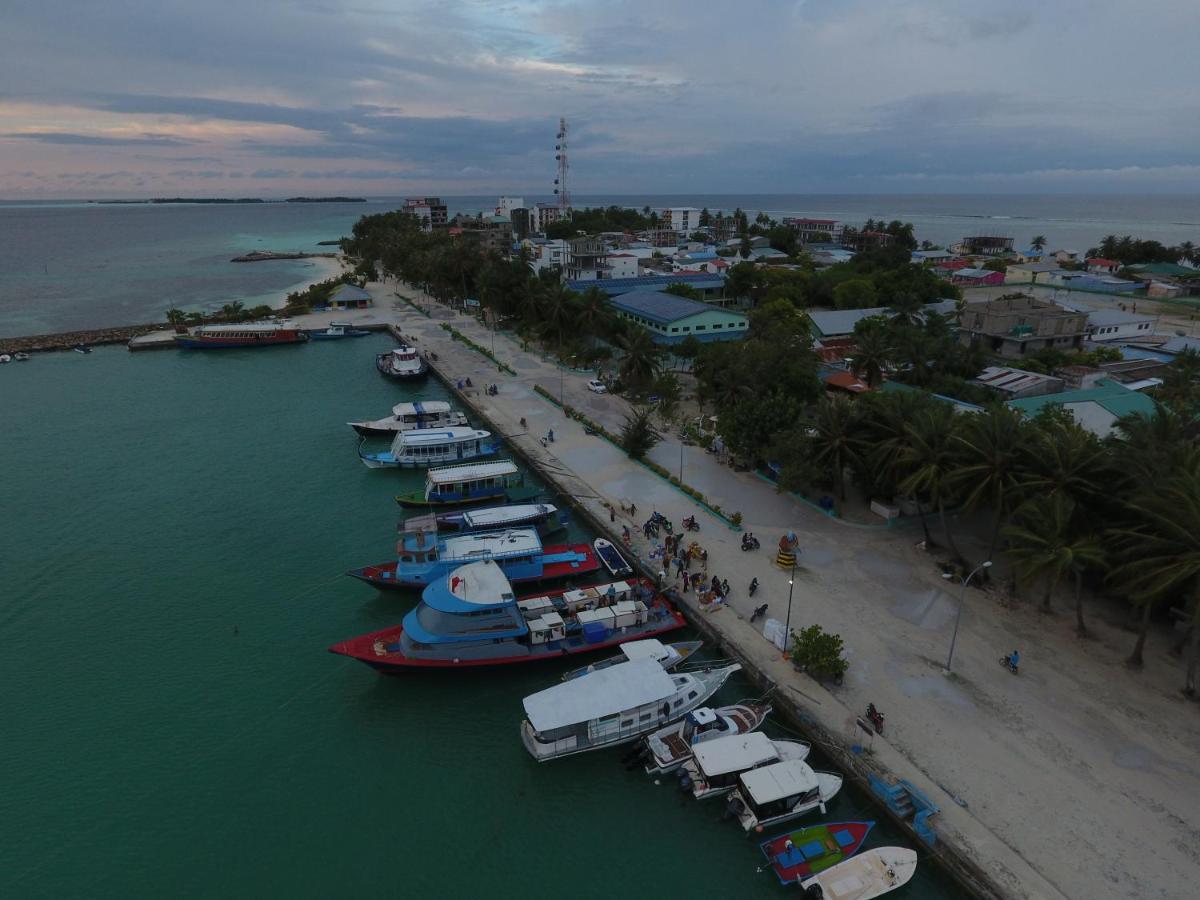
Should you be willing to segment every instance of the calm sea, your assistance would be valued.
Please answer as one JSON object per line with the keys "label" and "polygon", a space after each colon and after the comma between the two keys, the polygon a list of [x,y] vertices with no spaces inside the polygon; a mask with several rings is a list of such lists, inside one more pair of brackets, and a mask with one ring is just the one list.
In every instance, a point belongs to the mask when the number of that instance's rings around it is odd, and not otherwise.
{"label": "calm sea", "polygon": [[[318,242],[345,236],[360,215],[394,209],[400,198],[383,198],[362,204],[160,205],[103,205],[76,203],[0,203],[0,337],[160,320],[167,308],[212,309],[237,299],[249,305],[276,300],[287,290],[313,281],[317,270],[311,263],[284,261],[233,265],[229,258],[254,249],[321,251]],[[1129,234],[1175,244],[1189,240],[1200,245],[1200,196],[943,195],[696,195],[669,196],[575,195],[575,205],[688,206],[768,212],[770,216],[803,215],[860,223],[868,217],[912,221],[918,237],[944,245],[974,233],[1012,236],[1020,247],[1041,233],[1052,247],[1086,250],[1108,234]],[[452,213],[492,208],[495,196],[445,198]],[[551,198],[526,196],[527,204]]]}
{"label": "calm sea", "polygon": [[[720,817],[720,805],[683,800],[674,783],[623,770],[619,752],[594,753],[538,766],[517,738],[522,696],[555,682],[564,666],[556,661],[522,670],[387,678],[324,649],[334,641],[395,623],[414,604],[414,594],[382,594],[341,574],[349,567],[388,559],[402,513],[390,497],[420,477],[362,468],[347,419],[380,415],[401,399],[445,396],[436,383],[414,392],[378,378],[371,363],[383,339],[253,351],[128,353],[122,348],[46,355],[0,368],[6,434],[0,444],[1,494],[0,705],[4,840],[0,842],[0,897],[547,897],[792,897],[767,871],[757,845]],[[930,900],[962,896],[924,865],[905,896]],[[870,818],[873,810],[862,795],[847,789],[830,806],[829,820]],[[880,824],[870,845],[896,843],[898,835]],[[728,702],[752,691],[744,682],[724,689]]]}

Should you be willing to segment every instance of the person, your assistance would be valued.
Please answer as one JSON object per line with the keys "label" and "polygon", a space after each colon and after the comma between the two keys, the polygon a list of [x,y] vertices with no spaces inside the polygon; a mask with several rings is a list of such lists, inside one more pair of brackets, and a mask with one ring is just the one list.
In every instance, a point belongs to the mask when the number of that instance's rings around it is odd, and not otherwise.
{"label": "person", "polygon": [[540,440],[541,445],[545,448],[548,446],[547,441],[545,437],[542,437]]}
{"label": "person", "polygon": [[623,526],[623,535],[622,537],[623,541],[627,546],[631,544],[631,534],[630,530],[627,526]]}
{"label": "person", "polygon": [[721,593],[722,597],[729,595],[730,587],[727,579],[722,579],[721,584]]}
{"label": "person", "polygon": [[526,419],[523,416],[520,420],[520,426],[523,428],[528,428]]}
{"label": "person", "polygon": [[[614,508],[609,503],[608,507],[610,515],[610,523],[615,523],[616,516]],[[521,424],[524,424],[523,419]]]}
{"label": "person", "polygon": [[547,436],[549,441],[553,443],[555,439],[553,429],[549,429]]}
{"label": "person", "polygon": [[469,377],[465,379],[465,384],[467,388],[472,388],[473,386],[471,379]]}
{"label": "person", "polygon": [[635,504],[631,503],[630,506],[630,513],[631,517],[636,518],[637,513],[637,509]]}
{"label": "person", "polygon": [[1014,650],[1008,659],[1008,664],[1011,670],[1016,671],[1019,665],[1019,654],[1017,650]]}
{"label": "person", "polygon": [[719,578],[714,574],[711,580],[711,589],[715,592],[719,591],[721,587],[721,583]]}

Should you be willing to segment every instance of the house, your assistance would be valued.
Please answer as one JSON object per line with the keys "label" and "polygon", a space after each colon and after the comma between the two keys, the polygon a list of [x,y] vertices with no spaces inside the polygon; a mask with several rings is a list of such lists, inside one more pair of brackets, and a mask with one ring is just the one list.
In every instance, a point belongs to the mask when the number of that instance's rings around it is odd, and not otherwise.
{"label": "house", "polygon": [[823,248],[808,247],[809,256],[817,266],[826,267],[850,261],[855,255],[853,251],[840,248]]}
{"label": "house", "polygon": [[636,278],[639,273],[639,259],[637,255],[631,252],[609,253],[607,259],[609,266],[609,278]]}
{"label": "house", "polygon": [[[769,242],[767,237],[759,235],[748,235],[748,239],[751,249],[769,247]],[[739,237],[729,239],[725,243],[725,248],[737,251],[741,249],[742,239]]]}
{"label": "house", "polygon": [[1013,251],[1013,257],[1015,262],[1020,264],[1041,262],[1045,257],[1045,251],[1032,247]]}
{"label": "house", "polygon": [[920,265],[934,265],[947,262],[954,259],[954,254],[946,250],[915,250],[910,255],[911,262]]}
{"label": "house", "polygon": [[959,340],[966,345],[980,347],[1007,358],[1017,358],[1044,348],[1054,348],[1063,350],[1078,349],[1087,333],[1087,314],[1020,294],[991,300],[970,302],[965,305],[959,319]]}
{"label": "house", "polygon": [[366,309],[373,305],[373,298],[371,294],[363,289],[351,284],[342,284],[331,294],[327,301],[327,307],[332,310]]}
{"label": "house", "polygon": [[646,329],[657,344],[678,344],[689,336],[704,342],[742,339],[748,327],[748,320],[745,315],[672,294],[653,291],[638,290],[609,298],[618,318],[636,323]]}
{"label": "house", "polygon": [[1078,250],[1062,249],[1051,252],[1050,257],[1060,264],[1077,262],[1082,254]]}
{"label": "house", "polygon": [[781,220],[781,224],[795,230],[799,239],[802,244],[817,242],[829,242],[840,243],[845,228],[838,220],[806,218],[786,217]]}
{"label": "house", "polygon": [[1037,396],[1045,394],[1061,392],[1065,382],[1060,378],[1003,366],[988,366],[972,382],[994,391],[1008,400]]}
{"label": "house", "polygon": [[1156,405],[1151,398],[1112,379],[1102,378],[1089,388],[1008,401],[1007,406],[1018,410],[1028,417],[1035,416],[1043,408],[1050,405],[1057,405],[1068,411],[1080,426],[1102,438],[1106,437],[1114,431],[1116,421],[1124,416],[1139,413],[1152,416]]}
{"label": "house", "polygon": [[774,263],[786,261],[788,257],[786,253],[768,246],[752,249],[749,258],[752,261],[758,263]]}
{"label": "house", "polygon": [[831,393],[840,393],[859,394],[869,392],[870,388],[868,384],[850,371],[839,369],[830,368],[820,370],[817,375]]}
{"label": "house", "polygon": [[968,267],[964,267],[953,270],[949,270],[944,277],[953,283],[962,286],[989,286],[1002,285],[1005,280],[1005,273],[1000,271]]}
{"label": "house", "polygon": [[1127,312],[1115,309],[1101,309],[1088,312],[1088,323],[1089,339],[1096,342],[1119,341],[1144,336],[1153,332],[1157,321],[1156,317],[1147,315]]}
{"label": "house", "polygon": [[597,287],[611,297],[637,291],[663,291],[672,284],[685,284],[699,291],[704,299],[713,299],[723,295],[725,282],[724,276],[702,273],[693,275],[662,275],[640,276],[635,278],[611,279],[607,278],[595,281],[569,281],[565,284],[569,289],[580,292],[586,291],[590,287]]}
{"label": "house", "polygon": [[1005,284],[1020,283],[1048,283],[1053,274],[1062,271],[1058,262],[1054,261],[1038,261],[1008,265],[1005,275]]}
{"label": "house", "polygon": [[995,235],[974,235],[963,238],[957,246],[958,251],[963,255],[996,257],[1012,254],[1014,242],[1014,238]]}
{"label": "house", "polygon": [[590,236],[581,236],[568,241],[568,251],[565,278],[570,281],[594,281],[610,278],[610,268],[607,260],[608,250],[601,238]]}
{"label": "house", "polygon": [[1120,262],[1100,257],[1091,257],[1086,260],[1086,271],[1095,274],[1114,274],[1122,267]]}
{"label": "house", "polygon": [[561,271],[566,268],[568,253],[567,241],[561,239],[550,240],[543,238],[532,238],[527,240],[522,244],[530,250],[530,267],[536,272],[546,269],[556,268]]}
{"label": "house", "polygon": [[677,234],[686,236],[697,230],[700,224],[699,219],[701,210],[693,207],[679,207],[677,208],[664,208],[659,210],[659,225],[661,229],[673,231]]}
{"label": "house", "polygon": [[1074,290],[1098,293],[1119,293],[1126,294],[1143,289],[1145,285],[1140,282],[1123,279],[1110,275],[1093,274],[1088,272],[1061,269],[1056,272],[1047,274],[1044,283]]}
{"label": "house", "polygon": [[[854,334],[855,327],[861,320],[874,316],[888,317],[891,313],[887,307],[844,310],[811,310],[808,314],[813,327],[814,337],[824,343],[831,338],[847,337]],[[937,313],[943,315],[953,315],[956,309],[956,300],[949,299],[925,305],[926,313]]]}
{"label": "house", "polygon": [[858,252],[874,249],[890,247],[894,244],[895,236],[887,232],[877,231],[851,231],[843,231],[842,244],[843,248],[854,250]]}

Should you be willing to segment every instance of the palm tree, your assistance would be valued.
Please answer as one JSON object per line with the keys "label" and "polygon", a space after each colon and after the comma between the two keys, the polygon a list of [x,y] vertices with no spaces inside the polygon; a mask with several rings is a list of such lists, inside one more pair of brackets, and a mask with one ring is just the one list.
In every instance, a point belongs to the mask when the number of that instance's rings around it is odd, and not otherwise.
{"label": "palm tree", "polygon": [[1191,417],[1199,404],[1200,388],[1197,384],[1200,379],[1200,353],[1190,348],[1186,348],[1175,357],[1167,368],[1160,391],[1162,401],[1172,410],[1186,417]]}
{"label": "palm tree", "polygon": [[233,302],[222,305],[221,312],[222,317],[227,321],[231,322],[236,320],[239,316],[243,309],[243,303],[239,301],[233,301]]}
{"label": "palm tree", "polygon": [[1032,239],[1031,244],[1032,249],[1039,253],[1043,251],[1047,242],[1045,236],[1039,234]]}
{"label": "palm tree", "polygon": [[177,308],[171,308],[166,313],[166,320],[177,332],[183,332],[187,320],[187,316],[185,312]]}
{"label": "palm tree", "polygon": [[582,296],[576,308],[576,320],[582,331],[591,338],[598,338],[604,336],[613,317],[613,311],[607,294],[595,287],[590,287]]}
{"label": "palm tree", "polygon": [[1024,466],[1023,489],[1026,494],[1041,496],[1064,496],[1072,501],[1081,512],[1096,512],[1098,507],[1111,493],[1110,487],[1114,474],[1111,468],[1111,455],[1100,440],[1072,421],[1055,422],[1034,428],[1024,447]]}
{"label": "palm tree", "polygon": [[1182,258],[1188,262],[1195,262],[1197,253],[1194,243],[1190,241],[1183,241],[1178,248]]}
{"label": "palm tree", "polygon": [[660,365],[660,351],[647,331],[641,328],[636,328],[619,337],[617,343],[624,354],[618,366],[618,371],[621,378],[627,385],[642,386],[649,383],[657,375]]}
{"label": "palm tree", "polygon": [[964,490],[965,507],[971,510],[987,505],[993,511],[993,527],[986,559],[993,558],[1005,512],[1016,504],[1024,474],[1022,451],[1027,431],[1020,412],[1005,406],[996,406],[980,414],[969,417],[954,439],[961,460],[953,476],[954,484]]}
{"label": "palm tree", "polygon": [[906,425],[907,442],[896,451],[896,464],[908,473],[899,484],[900,490],[920,503],[929,503],[937,509],[946,544],[959,562],[963,558],[950,532],[945,512],[945,505],[955,497],[953,476],[959,464],[955,442],[956,431],[961,425],[959,418],[950,405],[938,401],[927,405]]}
{"label": "palm tree", "polygon": [[881,383],[884,371],[891,362],[894,350],[887,333],[881,328],[869,328],[857,336],[855,350],[851,360],[851,366],[854,373],[864,378],[868,386],[872,388],[876,387]]}
{"label": "palm tree", "polygon": [[1028,582],[1040,577],[1046,582],[1041,609],[1049,611],[1052,596],[1063,578],[1070,573],[1075,579],[1076,632],[1080,637],[1086,635],[1082,606],[1082,576],[1087,568],[1102,568],[1105,564],[1105,554],[1099,541],[1093,534],[1080,534],[1077,527],[1075,503],[1061,492],[1028,501],[1018,509],[1011,524],[1003,529],[1008,546],[1004,553],[1011,561],[1019,579]]}
{"label": "palm tree", "polygon": [[556,344],[561,345],[564,341],[566,334],[571,331],[574,315],[573,302],[578,295],[560,282],[540,293],[540,326],[542,333]]}
{"label": "palm tree", "polygon": [[[893,393],[877,393],[866,396],[860,401],[864,406],[865,441],[872,448],[869,455],[869,465],[863,472],[868,475],[875,493],[890,497],[900,493],[899,485],[911,474],[904,455],[910,446],[909,424],[934,401],[927,393],[919,391],[901,391]],[[927,503],[918,502],[918,510],[927,547],[932,547],[934,542],[929,531],[926,513]]]}
{"label": "palm tree", "polygon": [[634,408],[626,417],[620,438],[620,445],[631,458],[641,460],[661,439],[661,435],[654,426],[652,420],[653,408],[645,405]]}
{"label": "palm tree", "polygon": [[1126,490],[1152,491],[1167,474],[1182,469],[1194,467],[1198,455],[1195,445],[1195,426],[1168,408],[1160,405],[1149,415],[1137,413],[1123,417],[1116,422],[1116,436],[1108,438],[1113,454],[1114,470],[1123,473]]}
{"label": "palm tree", "polygon": [[916,294],[908,291],[900,291],[893,296],[892,301],[889,305],[888,310],[892,323],[899,325],[917,326],[921,324],[924,311],[924,305]]}
{"label": "palm tree", "polygon": [[812,440],[813,461],[832,473],[839,497],[844,502],[846,498],[844,470],[848,465],[857,464],[861,461],[861,445],[859,432],[861,420],[860,409],[846,396],[828,396],[818,404],[812,425],[813,429]]}

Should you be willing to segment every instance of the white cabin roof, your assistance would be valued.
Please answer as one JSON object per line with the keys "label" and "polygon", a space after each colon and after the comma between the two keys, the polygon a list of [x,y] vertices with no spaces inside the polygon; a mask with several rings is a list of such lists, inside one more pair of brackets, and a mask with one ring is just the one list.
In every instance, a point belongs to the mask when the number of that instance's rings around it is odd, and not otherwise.
{"label": "white cabin roof", "polygon": [[484,533],[459,535],[446,538],[439,554],[443,560],[456,560],[489,559],[498,555],[504,556],[541,553],[542,546],[535,529],[527,528]]}
{"label": "white cabin roof", "polygon": [[761,804],[809,792],[819,787],[819,782],[815,773],[803,760],[787,760],[750,771],[740,775],[740,781],[754,803]]}
{"label": "white cabin roof", "polygon": [[658,662],[667,658],[670,654],[670,650],[657,639],[652,638],[628,642],[620,645],[620,650],[629,661],[649,659]]}
{"label": "white cabin roof", "polygon": [[635,660],[623,665],[608,667],[551,687],[525,698],[523,704],[528,719],[535,731],[544,732],[623,712],[670,697],[677,689],[673,679],[654,660]]}
{"label": "white cabin roof", "polygon": [[420,401],[416,403],[412,402],[399,403],[392,408],[393,414],[398,417],[408,415],[429,414],[438,415],[447,413],[451,411],[451,405],[445,401]]}
{"label": "white cabin roof", "polygon": [[779,759],[779,754],[773,743],[764,733],[756,731],[745,734],[722,737],[696,744],[693,753],[698,767],[708,778],[737,771],[744,771]]}
{"label": "white cabin roof", "polygon": [[491,432],[467,427],[447,427],[449,428],[421,429],[398,433],[395,442],[395,447],[399,449],[409,447],[433,446],[471,441],[490,437]]}
{"label": "white cabin roof", "polygon": [[193,329],[193,334],[217,334],[235,332],[254,332],[269,333],[284,329],[296,329],[295,323],[287,322],[250,322],[252,323],[207,325],[199,326]]}
{"label": "white cabin roof", "polygon": [[397,358],[406,360],[414,358],[416,356],[416,352],[415,348],[406,345],[392,350],[392,354]]}
{"label": "white cabin roof", "polygon": [[515,474],[518,470],[516,464],[509,460],[495,462],[458,465],[430,469],[427,474],[428,481],[433,484],[443,484],[474,480],[491,477],[505,476]]}
{"label": "white cabin roof", "polygon": [[521,521],[541,515],[552,514],[556,511],[556,507],[550,504],[518,504],[518,505],[495,507],[463,512],[463,520],[473,527],[500,526],[507,522],[516,521]]}
{"label": "white cabin roof", "polygon": [[506,576],[496,562],[489,560],[466,564],[456,569],[447,577],[447,587],[456,598],[466,603],[490,606],[505,600],[513,600],[513,594],[511,586]]}

